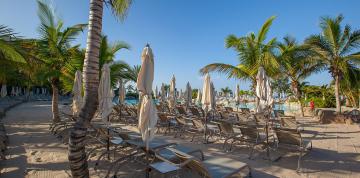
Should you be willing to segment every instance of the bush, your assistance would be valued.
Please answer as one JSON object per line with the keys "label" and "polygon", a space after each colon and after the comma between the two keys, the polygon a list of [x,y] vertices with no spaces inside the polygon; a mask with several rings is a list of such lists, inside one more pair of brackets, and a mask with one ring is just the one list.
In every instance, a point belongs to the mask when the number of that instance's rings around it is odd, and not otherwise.
{"label": "bush", "polygon": [[335,97],[333,96],[329,96],[325,98],[325,100],[322,99],[322,97],[313,97],[309,98],[305,101],[305,105],[307,105],[308,106],[310,101],[314,101],[315,107],[316,108],[330,108],[335,107]]}

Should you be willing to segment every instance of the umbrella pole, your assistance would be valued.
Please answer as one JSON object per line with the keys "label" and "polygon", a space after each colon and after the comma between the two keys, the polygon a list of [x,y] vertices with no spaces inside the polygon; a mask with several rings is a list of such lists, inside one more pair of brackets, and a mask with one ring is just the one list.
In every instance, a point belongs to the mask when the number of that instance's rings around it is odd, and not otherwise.
{"label": "umbrella pole", "polygon": [[[149,178],[150,176],[150,171],[149,156],[149,150],[148,152],[149,148],[149,142],[147,139],[146,144],[146,172],[145,170],[146,174],[146,178]],[[150,136],[150,131],[148,131],[149,133]]]}
{"label": "umbrella pole", "polygon": [[[107,136],[108,134],[107,139],[107,157],[109,161],[110,159],[110,152],[109,154],[110,147],[109,149],[110,145],[110,137],[109,139],[110,134],[109,130],[109,126],[108,124],[107,132]],[[107,117],[108,123],[110,122],[109,116]]]}
{"label": "umbrella pole", "polygon": [[207,124],[208,110],[207,108],[209,107],[207,105],[206,107],[205,110],[206,108],[205,113],[205,122],[204,137],[204,143],[207,144],[208,143],[206,138],[207,134]]}

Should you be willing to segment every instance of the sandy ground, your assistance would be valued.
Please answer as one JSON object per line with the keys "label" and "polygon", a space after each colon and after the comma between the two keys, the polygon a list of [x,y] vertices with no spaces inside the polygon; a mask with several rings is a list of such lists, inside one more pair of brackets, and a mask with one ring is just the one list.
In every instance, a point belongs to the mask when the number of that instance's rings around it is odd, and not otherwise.
{"label": "sandy ground", "polygon": [[[191,143],[189,138],[181,139],[171,136],[156,135],[169,141],[201,149],[205,154],[205,158],[218,157],[229,157],[246,163],[251,166],[253,177],[325,177],[352,177],[356,178],[360,177],[360,129],[359,125],[351,125],[337,124],[321,125],[310,119],[302,119],[301,121],[306,130],[302,137],[312,139],[313,148],[307,155],[303,157],[303,173],[296,173],[297,159],[297,154],[289,152],[282,152],[283,155],[281,159],[275,162],[271,162],[263,159],[264,152],[258,151],[255,154],[254,160],[247,159],[248,148],[240,145],[230,152],[225,152],[222,148],[221,143],[203,145],[200,141]],[[8,153],[8,160],[1,162],[1,173],[0,177],[37,177],[41,178],[50,177],[69,177],[69,173],[67,159],[67,147],[52,135],[48,132],[48,126],[51,116],[50,102],[34,102],[23,104],[9,111],[3,121],[5,122],[10,141]],[[130,164],[126,168],[121,170],[129,173],[124,173],[125,177],[138,177],[131,173],[135,171]]]}
{"label": "sandy ground", "polygon": [[67,160],[67,146],[62,144],[52,135],[50,133],[48,129],[51,118],[51,102],[31,102],[22,104],[12,109],[6,113],[6,117],[2,120],[5,124],[10,141],[7,152],[7,160],[1,162],[1,173],[0,177],[9,178],[18,178],[25,177],[30,178],[34,177],[39,178],[47,177],[58,178],[64,178],[69,177],[69,171]]}

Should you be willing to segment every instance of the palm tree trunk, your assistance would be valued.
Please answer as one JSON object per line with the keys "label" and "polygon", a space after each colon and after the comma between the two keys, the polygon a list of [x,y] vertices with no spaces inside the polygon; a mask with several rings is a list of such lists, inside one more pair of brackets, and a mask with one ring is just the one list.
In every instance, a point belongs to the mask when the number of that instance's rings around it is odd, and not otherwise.
{"label": "palm tree trunk", "polygon": [[335,78],[335,90],[336,106],[336,112],[341,113],[341,104],[340,100],[339,87],[340,84],[338,83],[340,82],[339,79],[339,75],[336,75]]}
{"label": "palm tree trunk", "polygon": [[70,163],[70,167],[73,178],[85,178],[89,177],[89,173],[88,166],[86,158],[85,145],[85,139],[87,131],[87,128],[96,111],[98,104],[98,97],[99,73],[99,50],[101,39],[102,24],[103,8],[103,0],[90,0],[89,28],[87,39],[87,45],[85,58],[84,63],[83,71],[84,85],[85,90],[84,95],[84,105],[81,110],[79,114],[79,118],[76,123],[74,127],[70,132],[69,145],[69,154],[68,158]]}
{"label": "palm tree trunk", "polygon": [[59,79],[55,78],[51,80],[52,92],[52,116],[53,114],[52,118],[54,123],[59,122],[61,120],[59,115],[58,100],[58,94],[59,96],[58,87],[58,80]]}

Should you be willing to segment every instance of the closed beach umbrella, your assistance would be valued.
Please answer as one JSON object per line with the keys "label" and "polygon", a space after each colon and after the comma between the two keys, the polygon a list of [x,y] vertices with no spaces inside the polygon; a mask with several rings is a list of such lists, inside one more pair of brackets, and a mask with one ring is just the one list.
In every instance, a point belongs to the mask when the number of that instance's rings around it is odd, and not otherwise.
{"label": "closed beach umbrella", "polygon": [[240,89],[238,83],[236,87],[235,100],[237,105],[241,104],[240,103],[240,96],[239,92],[240,94]]}
{"label": "closed beach umbrella", "polygon": [[156,128],[156,124],[158,119],[156,108],[151,96],[153,79],[154,79],[154,63],[153,54],[151,49],[149,45],[146,45],[142,52],[141,59],[142,57],[142,63],[140,71],[138,75],[137,83],[137,87],[140,94],[140,101],[139,120],[138,127],[142,136],[143,141],[146,143],[146,148],[148,149],[149,142],[153,139]]}
{"label": "closed beach umbrella", "polygon": [[165,88],[164,83],[162,83],[161,90],[161,101],[164,102],[165,102],[166,98],[166,92]]}
{"label": "closed beach umbrella", "polygon": [[119,82],[119,104],[124,104],[125,101],[126,91],[124,83],[123,83],[121,79]]}
{"label": "closed beach umbrella", "polygon": [[15,89],[12,85],[11,91],[11,95],[14,96],[15,94]]}
{"label": "closed beach umbrella", "polygon": [[196,103],[200,104],[201,102],[202,94],[200,89],[198,89],[197,98],[196,99]]}
{"label": "closed beach umbrella", "polygon": [[216,108],[216,94],[217,96],[214,85],[213,86],[213,82],[211,82],[210,86],[211,84],[211,108],[214,109]]}
{"label": "closed beach umbrella", "polygon": [[156,100],[158,97],[158,87],[156,86],[154,96]]}
{"label": "closed beach umbrella", "polygon": [[178,99],[182,99],[183,97],[183,92],[181,88],[180,91],[178,93]]}
{"label": "closed beach umbrella", "polygon": [[209,74],[206,74],[205,77],[203,86],[202,95],[202,99],[201,101],[203,109],[207,112],[207,111],[211,110],[213,102],[212,95],[211,83]]}
{"label": "closed beach umbrella", "polygon": [[6,97],[7,95],[7,89],[6,84],[3,84],[1,88],[1,97]]}
{"label": "closed beach umbrella", "polygon": [[273,103],[272,92],[269,79],[266,75],[265,71],[263,67],[260,67],[258,71],[257,78],[256,76],[257,83],[256,87],[257,105],[256,111],[258,112],[262,112],[263,111],[268,107],[270,106],[271,107]]}
{"label": "closed beach umbrella", "polygon": [[188,82],[186,86],[185,97],[185,104],[187,107],[191,105],[192,103],[192,89],[189,82]]}
{"label": "closed beach umbrella", "polygon": [[176,90],[175,92],[176,80],[174,74],[173,76],[170,83],[170,87],[169,100],[169,104],[171,108],[174,108],[176,103]]}
{"label": "closed beach umbrella", "polygon": [[82,75],[80,71],[78,69],[75,74],[74,82],[72,90],[73,96],[72,108],[73,114],[74,116],[78,116],[80,112],[80,110],[83,104],[82,89]]}
{"label": "closed beach umbrella", "polygon": [[102,72],[99,87],[98,92],[99,108],[99,112],[101,117],[105,123],[109,124],[108,117],[111,112],[112,112],[113,104],[112,102],[113,98],[113,92],[111,88],[110,73],[110,71],[109,64],[104,64],[102,68]]}
{"label": "closed beach umbrella", "polygon": [[202,107],[205,111],[205,121],[204,138],[204,142],[207,142],[206,134],[207,132],[207,115],[208,111],[212,109],[213,100],[211,84],[210,78],[209,74],[206,74],[204,80],[202,96],[201,104],[202,102]]}

